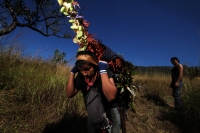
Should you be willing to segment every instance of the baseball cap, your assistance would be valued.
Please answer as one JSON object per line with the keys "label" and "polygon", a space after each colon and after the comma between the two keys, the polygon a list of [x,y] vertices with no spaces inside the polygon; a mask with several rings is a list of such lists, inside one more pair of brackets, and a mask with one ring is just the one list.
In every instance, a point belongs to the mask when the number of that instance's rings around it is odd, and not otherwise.
{"label": "baseball cap", "polygon": [[172,61],[177,60],[179,62],[181,61],[176,57],[172,57],[171,60]]}

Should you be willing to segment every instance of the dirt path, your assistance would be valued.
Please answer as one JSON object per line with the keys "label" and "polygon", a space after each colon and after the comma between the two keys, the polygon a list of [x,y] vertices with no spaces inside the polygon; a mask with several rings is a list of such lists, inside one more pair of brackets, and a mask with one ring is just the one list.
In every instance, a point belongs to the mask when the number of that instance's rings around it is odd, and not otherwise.
{"label": "dirt path", "polygon": [[[200,133],[194,131],[195,126],[190,124],[185,121],[185,117],[183,112],[181,111],[183,110],[175,110],[166,103],[160,99],[154,96],[138,96],[135,100],[136,113],[132,112],[131,108],[127,112],[128,116],[128,120],[126,120],[126,127],[127,133]],[[59,122],[55,123],[51,123],[46,126],[42,133],[86,133],[87,127],[86,123],[87,119],[88,118],[84,117],[75,114],[73,115],[68,115],[66,114]]]}
{"label": "dirt path", "polygon": [[135,105],[137,113],[133,113],[130,109],[127,112],[128,116],[128,120],[126,121],[127,133],[191,133],[190,126],[187,126],[183,119],[182,114],[180,111],[175,110],[167,104],[161,100],[157,99],[156,100],[148,97],[140,96],[135,100]]}

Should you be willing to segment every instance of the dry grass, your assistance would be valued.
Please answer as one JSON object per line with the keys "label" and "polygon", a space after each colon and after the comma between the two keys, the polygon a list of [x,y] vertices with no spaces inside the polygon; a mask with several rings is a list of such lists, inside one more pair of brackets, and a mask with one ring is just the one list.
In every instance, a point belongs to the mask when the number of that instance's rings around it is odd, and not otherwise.
{"label": "dry grass", "polygon": [[199,98],[200,91],[198,87],[200,84],[199,78],[196,78],[191,81],[186,77],[184,77],[184,86],[182,89],[183,109],[178,111],[173,109],[173,99],[171,95],[171,89],[169,86],[171,79],[170,75],[165,75],[156,73],[158,74],[150,75],[146,74],[142,75],[135,75],[135,82],[138,86],[142,86],[135,99],[135,104],[137,113],[135,115],[132,111],[128,111],[129,116],[129,120],[127,122],[127,127],[128,133],[138,133],[136,132],[145,133],[149,132],[160,133],[189,133],[187,132],[197,133],[200,131],[199,126],[199,118],[200,114],[199,109],[200,108],[199,103],[200,99]]}
{"label": "dry grass", "polygon": [[[48,60],[36,57],[31,57],[22,55],[20,49],[16,43],[17,41],[12,42],[11,40],[8,45],[0,45],[0,65],[1,63],[0,72],[0,132],[5,133],[67,133],[87,133],[86,122],[87,116],[81,93],[80,93],[72,99],[67,99],[65,95],[65,86],[69,73],[70,68],[67,66],[59,65],[55,66]],[[183,106],[182,110],[180,111],[173,110],[173,99],[171,95],[171,89],[169,86],[171,79],[170,75],[166,75],[162,73],[150,73],[152,74],[135,75],[134,77],[136,86],[137,85],[141,87],[136,93],[135,101],[136,113],[134,113],[130,110],[128,110],[127,133],[185,133],[189,132],[194,133],[200,132],[199,126],[200,120],[200,78],[195,78],[191,80],[184,76],[184,86],[182,90]]]}
{"label": "dry grass", "polygon": [[0,132],[4,133],[13,133],[17,132],[24,133],[34,133],[43,132],[43,130],[47,130],[49,128],[46,128],[49,123],[56,123],[63,119],[69,118],[73,114],[79,116],[85,115],[83,110],[85,110],[84,105],[81,101],[81,95],[79,94],[76,98],[72,99],[67,99],[65,93],[65,87],[66,81],[68,77],[70,68],[66,66],[60,65],[55,66],[48,60],[43,59],[39,57],[34,57],[26,56],[22,55],[22,49],[18,46],[21,44],[16,44],[17,40],[12,40],[8,43],[0,44],[0,65],[1,63],[0,71]]}

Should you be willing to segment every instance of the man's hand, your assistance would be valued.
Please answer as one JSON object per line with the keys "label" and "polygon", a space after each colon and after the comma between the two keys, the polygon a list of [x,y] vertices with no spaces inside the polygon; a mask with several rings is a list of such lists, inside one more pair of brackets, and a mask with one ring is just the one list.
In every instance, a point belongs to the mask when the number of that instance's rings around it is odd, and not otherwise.
{"label": "man's hand", "polygon": [[175,87],[178,87],[179,86],[179,82],[176,82],[175,85]]}
{"label": "man's hand", "polygon": [[78,72],[78,67],[77,69],[76,65],[71,69],[71,73],[74,74],[77,72]]}
{"label": "man's hand", "polygon": [[104,61],[99,61],[98,66],[100,74],[107,73],[108,63]]}

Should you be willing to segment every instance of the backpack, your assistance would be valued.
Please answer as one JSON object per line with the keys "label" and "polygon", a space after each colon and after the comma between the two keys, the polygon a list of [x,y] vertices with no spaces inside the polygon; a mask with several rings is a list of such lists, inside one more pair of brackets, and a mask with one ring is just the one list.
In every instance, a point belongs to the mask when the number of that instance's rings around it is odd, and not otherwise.
{"label": "backpack", "polygon": [[88,121],[91,123],[93,128],[105,129],[109,128],[109,121],[106,115],[106,112],[104,108],[104,104],[103,106],[101,95],[97,87],[91,87],[88,93],[85,98],[85,102],[88,115]]}

